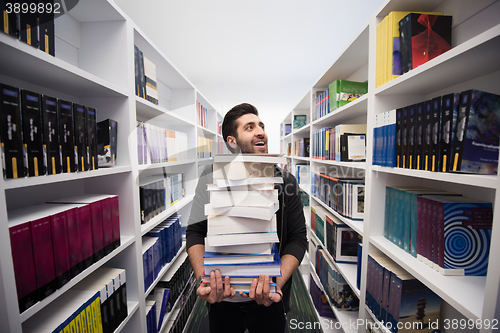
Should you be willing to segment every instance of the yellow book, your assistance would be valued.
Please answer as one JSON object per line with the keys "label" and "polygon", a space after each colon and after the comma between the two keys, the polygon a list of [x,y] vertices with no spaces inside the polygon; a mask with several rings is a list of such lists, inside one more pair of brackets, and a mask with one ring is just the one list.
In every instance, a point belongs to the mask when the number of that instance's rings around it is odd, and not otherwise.
{"label": "yellow book", "polygon": [[381,62],[382,60],[381,66],[382,70],[381,71],[381,85],[384,85],[387,81],[387,65],[388,61],[387,46],[388,20],[388,16],[387,16],[383,19],[382,24],[382,29],[381,38],[382,42],[381,53]]}
{"label": "yellow book", "polygon": [[389,13],[389,31],[388,46],[387,51],[389,56],[388,59],[388,80],[390,81],[398,77],[402,74],[401,69],[401,64],[400,43],[399,39],[400,37],[399,24],[400,20],[410,13],[426,14],[431,15],[443,15],[443,12],[422,12],[400,11],[394,11]]}
{"label": "yellow book", "polygon": [[377,32],[376,53],[376,88],[377,88],[382,85],[381,81],[382,71],[381,65],[382,61],[381,59],[382,53],[381,54],[382,46],[382,25],[383,21],[382,21],[377,24]]}

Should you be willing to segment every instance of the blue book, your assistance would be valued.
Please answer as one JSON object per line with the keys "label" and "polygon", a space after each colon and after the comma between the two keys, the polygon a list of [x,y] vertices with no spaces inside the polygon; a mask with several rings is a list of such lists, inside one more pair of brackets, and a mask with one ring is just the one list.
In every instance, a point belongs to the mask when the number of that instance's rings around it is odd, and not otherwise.
{"label": "blue book", "polygon": [[386,166],[391,167],[396,167],[396,110],[392,110],[388,112],[387,135],[387,153]]}

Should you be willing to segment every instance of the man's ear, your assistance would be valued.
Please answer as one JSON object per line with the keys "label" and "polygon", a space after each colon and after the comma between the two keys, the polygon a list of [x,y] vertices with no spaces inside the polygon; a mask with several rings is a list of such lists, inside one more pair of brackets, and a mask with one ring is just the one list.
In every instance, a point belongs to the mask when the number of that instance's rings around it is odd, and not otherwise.
{"label": "man's ear", "polygon": [[231,148],[236,149],[238,146],[236,140],[236,138],[232,136],[228,136],[227,138],[227,142],[230,146]]}

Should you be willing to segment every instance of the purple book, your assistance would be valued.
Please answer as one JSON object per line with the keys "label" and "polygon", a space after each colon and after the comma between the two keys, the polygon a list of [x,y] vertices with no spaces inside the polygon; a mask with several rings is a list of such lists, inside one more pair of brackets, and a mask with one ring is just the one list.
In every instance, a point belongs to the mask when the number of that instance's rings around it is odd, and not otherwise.
{"label": "purple book", "polygon": [[44,216],[44,217],[31,221],[32,237],[33,248],[37,285],[40,299],[43,299],[54,292],[56,290],[55,269],[54,256],[52,242],[52,234],[50,220],[50,216]]}
{"label": "purple book", "polygon": [[101,200],[102,217],[103,239],[104,251],[104,255],[109,254],[113,249],[113,234],[111,205],[110,198],[106,198]]}
{"label": "purple book", "polygon": [[111,208],[112,227],[113,239],[113,249],[114,249],[120,246],[120,228],[119,207],[119,200],[118,196],[113,196],[110,198]]}
{"label": "purple book", "polygon": [[71,278],[70,270],[69,253],[67,234],[67,224],[65,211],[61,212],[55,213],[51,216],[51,224],[53,244],[54,255],[57,287],[59,288],[66,284]]}

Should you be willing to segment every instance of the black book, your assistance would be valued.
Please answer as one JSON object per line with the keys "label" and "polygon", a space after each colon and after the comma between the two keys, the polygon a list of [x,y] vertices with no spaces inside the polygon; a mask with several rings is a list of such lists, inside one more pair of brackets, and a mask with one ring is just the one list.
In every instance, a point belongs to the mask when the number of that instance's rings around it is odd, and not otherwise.
{"label": "black book", "polygon": [[414,13],[410,13],[401,20],[403,23],[403,32],[401,44],[401,51],[405,53],[407,68],[408,71],[418,67],[428,61],[451,49],[452,16],[434,15]]}
{"label": "black book", "polygon": [[87,159],[88,165],[87,170],[98,170],[97,140],[97,126],[96,113],[96,109],[87,106],[86,118],[87,142]]}
{"label": "black book", "polygon": [[20,37],[19,36],[19,14],[15,14],[14,7],[17,1],[0,0],[0,11],[1,9],[0,21],[3,32],[16,38]]}
{"label": "black book", "polygon": [[445,172],[449,171],[450,167],[452,145],[453,141],[458,111],[460,103],[460,93],[453,93],[442,96],[442,108],[441,113],[442,127],[440,149],[440,171]]}
{"label": "black book", "polygon": [[[21,41],[38,49],[38,25],[37,12],[31,10],[31,8],[25,12],[21,10],[21,14],[19,15],[20,25],[19,37]],[[30,8],[32,4],[36,6],[38,2],[35,0],[22,1],[23,4],[28,4]]]}
{"label": "black book", "polygon": [[73,103],[74,119],[74,133],[76,152],[76,163],[78,171],[88,171],[87,146],[87,137],[88,133],[86,127],[86,120],[87,108],[83,105]]}
{"label": "black book", "polygon": [[354,161],[366,161],[366,134],[345,133],[340,136],[341,161],[353,162]]}
{"label": "black book", "polygon": [[402,128],[403,112],[403,108],[399,108],[397,109],[396,110],[396,139],[395,137],[396,143],[396,167],[401,168],[402,166]]}
{"label": "black book", "polygon": [[63,173],[70,173],[76,171],[76,152],[74,140],[73,115],[73,109],[72,104],[73,103],[61,100],[58,100],[59,121],[60,139],[61,152],[62,170]]}
{"label": "black book", "polygon": [[139,66],[138,70],[139,82],[140,82],[139,87],[139,96],[143,98],[146,98],[146,82],[144,66],[144,57],[143,53],[139,48]]}
{"label": "black book", "polygon": [[399,21],[400,43],[401,64],[402,74],[408,72],[409,65],[408,64],[410,60],[408,58],[408,53],[407,38],[406,36],[408,32],[407,31],[407,26],[406,22],[409,20],[409,16],[405,17]]}
{"label": "black book", "polygon": [[415,133],[416,149],[416,158],[415,165],[417,170],[424,170],[424,158],[425,160],[424,151],[424,141],[425,119],[425,103],[418,103],[416,106],[416,124],[415,122],[416,129]]}
{"label": "black book", "polygon": [[140,86],[139,67],[139,49],[135,44],[134,47],[134,59],[135,79],[135,95],[137,96],[141,96],[140,93]]}
{"label": "black book", "polygon": [[27,175],[31,177],[34,176],[45,175],[46,171],[45,154],[43,144],[42,121],[41,96],[42,95],[25,90],[21,90],[22,100],[22,112],[23,134],[23,141],[26,152],[27,165],[25,167]]}
{"label": "black book", "polygon": [[42,99],[43,136],[43,143],[46,156],[45,159],[47,167],[47,174],[57,174],[61,173],[61,157],[59,136],[58,105],[57,99],[44,95]]}
{"label": "black book", "polygon": [[441,124],[441,96],[432,99],[432,128],[431,139],[432,143],[431,148],[431,166],[430,171],[440,171],[440,164],[439,166],[440,158]]}
{"label": "black book", "polygon": [[429,99],[428,101],[424,102],[424,123],[425,125],[423,133],[423,138],[424,138],[423,142],[424,158],[424,162],[422,170],[430,170],[430,163],[432,144],[431,136],[432,130],[432,105]]}
{"label": "black book", "polygon": [[21,98],[19,88],[1,84],[0,111],[1,116],[0,121],[0,134],[3,163],[3,174],[5,179],[14,178],[20,178],[25,177],[25,155],[23,147],[22,134]]}
{"label": "black book", "polygon": [[99,167],[112,166],[116,164],[117,146],[117,121],[110,119],[105,120],[97,123],[97,141],[98,163]]}
{"label": "black book", "polygon": [[402,165],[401,163],[402,168],[406,168],[407,167],[408,143],[408,118],[409,120],[408,113],[408,107],[403,107],[402,128],[401,136],[402,142],[401,147]]}
{"label": "black book", "polygon": [[[38,19],[39,45],[39,49],[55,57],[55,36],[54,15],[54,11],[45,10],[38,13]],[[38,5],[43,4],[45,8],[54,8],[54,0],[38,0]]]}
{"label": "black book", "polygon": [[408,106],[407,125],[407,136],[408,134],[407,143],[407,147],[406,168],[411,169],[416,169],[416,144],[415,140],[416,124],[416,104]]}

